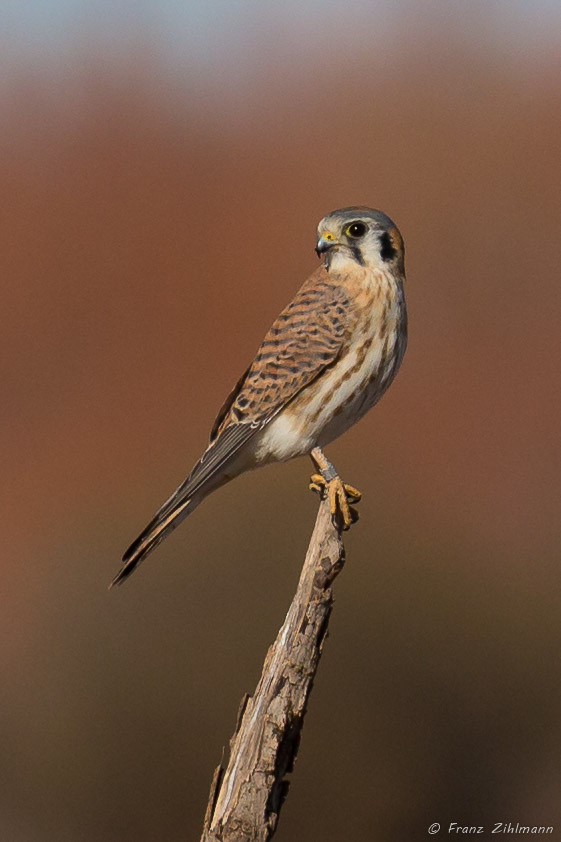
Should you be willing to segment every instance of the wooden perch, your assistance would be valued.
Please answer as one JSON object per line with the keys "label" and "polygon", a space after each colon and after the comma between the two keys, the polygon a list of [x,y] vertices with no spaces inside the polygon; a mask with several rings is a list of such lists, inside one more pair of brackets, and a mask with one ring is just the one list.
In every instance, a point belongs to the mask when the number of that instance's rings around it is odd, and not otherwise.
{"label": "wooden perch", "polygon": [[264,842],[273,836],[288,786],[285,776],[291,772],[297,752],[307,702],[318,665],[332,607],[332,582],[344,565],[344,549],[339,531],[332,521],[328,500],[322,500],[295,596],[274,644],[269,649],[254,696],[246,696],[241,703],[236,731],[230,742],[230,757],[226,770],[220,765],[215,771],[208,803],[201,842]]}

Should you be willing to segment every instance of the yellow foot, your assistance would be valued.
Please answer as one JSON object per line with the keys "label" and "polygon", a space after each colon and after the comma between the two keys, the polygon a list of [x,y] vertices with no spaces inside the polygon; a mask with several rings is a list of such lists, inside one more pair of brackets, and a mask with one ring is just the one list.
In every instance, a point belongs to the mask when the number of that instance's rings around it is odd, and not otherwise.
{"label": "yellow foot", "polygon": [[344,483],[338,475],[327,481],[321,474],[312,474],[309,488],[322,496],[327,493],[331,513],[343,530],[348,530],[350,526],[358,520],[359,516],[358,512],[350,503],[359,503],[362,494],[351,485]]}

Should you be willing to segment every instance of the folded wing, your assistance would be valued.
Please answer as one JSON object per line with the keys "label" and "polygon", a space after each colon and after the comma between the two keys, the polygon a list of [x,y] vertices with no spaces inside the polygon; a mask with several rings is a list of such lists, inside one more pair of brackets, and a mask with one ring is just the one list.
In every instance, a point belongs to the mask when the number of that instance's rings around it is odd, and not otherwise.
{"label": "folded wing", "polygon": [[279,316],[267,334],[252,364],[240,379],[219,413],[212,429],[208,448],[187,478],[161,507],[139,537],[132,543],[123,556],[123,566],[110,585],[121,583],[135,568],[196,506],[217,485],[217,478],[243,447],[279,413],[304,388],[323,374],[338,359],[345,341],[345,316],[349,303],[341,289],[327,282],[324,269],[319,269],[304,285],[291,303]]}

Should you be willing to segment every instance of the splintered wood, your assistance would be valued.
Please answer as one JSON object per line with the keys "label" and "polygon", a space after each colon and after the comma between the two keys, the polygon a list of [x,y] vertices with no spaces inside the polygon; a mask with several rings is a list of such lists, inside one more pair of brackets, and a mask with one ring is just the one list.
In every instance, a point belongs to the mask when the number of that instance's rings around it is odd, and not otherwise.
{"label": "splintered wood", "polygon": [[280,809],[288,789],[286,777],[292,770],[297,751],[308,698],[319,661],[327,629],[333,601],[331,584],[344,565],[344,547],[337,527],[333,524],[328,502],[322,500],[295,596],[276,640],[267,653],[261,676],[254,694],[243,699],[238,717],[238,727],[230,742],[230,757],[226,769],[219,765],[214,774],[201,842],[264,842],[271,838],[277,826]]}

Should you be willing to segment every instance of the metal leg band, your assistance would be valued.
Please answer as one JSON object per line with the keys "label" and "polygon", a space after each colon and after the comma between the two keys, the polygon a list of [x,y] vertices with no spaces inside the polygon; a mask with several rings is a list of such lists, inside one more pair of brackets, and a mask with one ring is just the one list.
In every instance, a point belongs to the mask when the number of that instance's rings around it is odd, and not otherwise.
{"label": "metal leg band", "polygon": [[337,470],[335,468],[331,463],[328,463],[326,467],[320,470],[321,475],[326,482],[329,482],[338,476]]}

